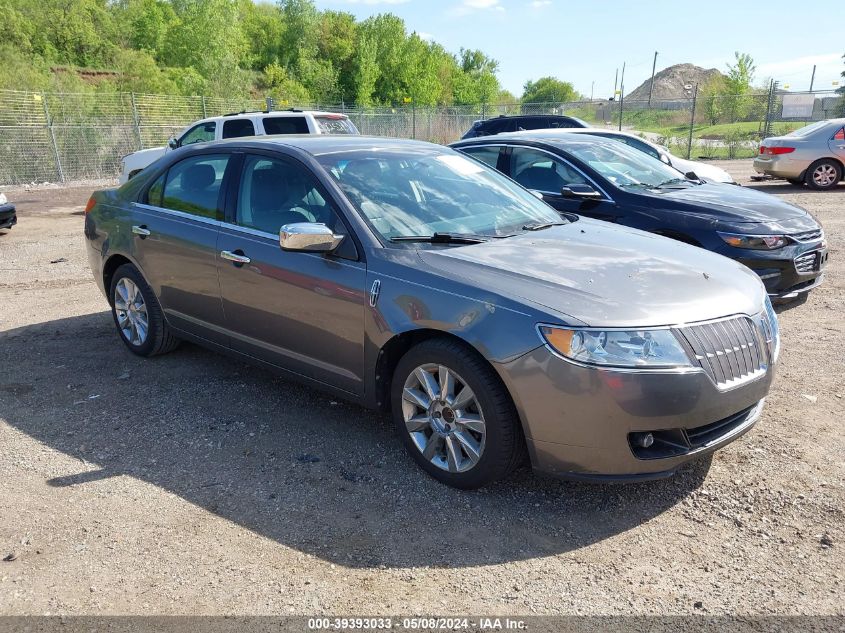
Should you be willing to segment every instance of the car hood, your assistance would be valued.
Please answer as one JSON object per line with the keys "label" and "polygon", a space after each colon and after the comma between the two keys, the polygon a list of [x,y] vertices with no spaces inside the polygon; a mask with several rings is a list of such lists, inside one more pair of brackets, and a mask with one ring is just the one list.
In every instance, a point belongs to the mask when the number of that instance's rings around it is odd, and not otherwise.
{"label": "car hood", "polygon": [[646,195],[658,198],[665,202],[673,200],[702,208],[715,213],[723,219],[734,222],[760,222],[768,224],[798,218],[812,218],[807,211],[784,201],[775,196],[744,187],[740,187],[718,183],[707,182],[701,185],[694,185],[676,189],[666,188],[659,192],[642,192]]}
{"label": "car hood", "polygon": [[134,166],[140,165],[147,166],[165,154],[168,148],[164,147],[154,147],[140,150],[126,156],[125,160],[129,165],[130,163]]}
{"label": "car hood", "polygon": [[755,314],[762,308],[765,292],[757,276],[739,263],[708,251],[659,236],[598,221],[582,219],[570,224],[475,245],[419,250],[419,256],[430,269],[440,274],[512,299],[516,298],[542,307],[590,326],[615,327],[634,327],[668,325],[705,320],[738,313]]}

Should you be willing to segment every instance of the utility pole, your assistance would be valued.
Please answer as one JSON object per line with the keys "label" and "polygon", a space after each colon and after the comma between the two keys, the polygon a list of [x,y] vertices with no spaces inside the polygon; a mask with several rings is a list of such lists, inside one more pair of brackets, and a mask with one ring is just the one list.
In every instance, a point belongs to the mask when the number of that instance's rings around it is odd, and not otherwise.
{"label": "utility pole", "polygon": [[624,92],[624,76],[625,72],[626,62],[623,62],[623,64],[620,82],[620,90]]}
{"label": "utility pole", "polygon": [[813,91],[814,80],[816,72],[816,65],[813,66],[809,90],[809,93]]}
{"label": "utility pole", "polygon": [[593,100],[594,88],[594,81],[591,82],[591,87],[590,102],[594,101]]}
{"label": "utility pole", "polygon": [[652,96],[653,90],[653,85],[656,67],[656,61],[659,52],[655,51],[654,56],[652,72],[651,80],[649,89],[648,104],[649,108],[651,105]]}
{"label": "utility pole", "polygon": [[615,99],[616,92],[618,83],[618,78],[619,70],[617,66],[614,82],[614,88],[612,98]]}
{"label": "utility pole", "polygon": [[623,112],[624,104],[624,82],[620,86],[620,96],[619,119],[618,128],[620,132],[622,129]]}

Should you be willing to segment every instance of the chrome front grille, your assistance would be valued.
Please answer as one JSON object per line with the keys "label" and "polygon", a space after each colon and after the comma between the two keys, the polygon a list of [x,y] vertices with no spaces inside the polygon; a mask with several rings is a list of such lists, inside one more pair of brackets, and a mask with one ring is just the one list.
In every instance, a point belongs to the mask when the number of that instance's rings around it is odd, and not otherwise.
{"label": "chrome front grille", "polygon": [[817,261],[818,251],[813,251],[811,252],[802,254],[794,259],[794,264],[797,272],[805,274],[814,272],[814,271],[818,270]]}
{"label": "chrome front grille", "polygon": [[679,328],[680,340],[686,343],[687,351],[696,362],[720,388],[727,389],[752,380],[764,374],[769,366],[769,354],[766,338],[757,324],[749,318],[742,316]]}
{"label": "chrome front grille", "polygon": [[817,241],[821,239],[823,235],[822,229],[818,228],[813,230],[799,233],[793,234],[789,236],[797,241],[802,242],[812,242]]}

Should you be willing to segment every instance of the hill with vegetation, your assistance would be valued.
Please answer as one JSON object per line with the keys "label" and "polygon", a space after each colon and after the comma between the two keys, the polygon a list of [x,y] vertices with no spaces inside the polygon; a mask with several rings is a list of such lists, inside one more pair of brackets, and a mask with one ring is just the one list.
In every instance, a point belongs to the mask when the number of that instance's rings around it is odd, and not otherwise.
{"label": "hill with vegetation", "polygon": [[272,96],[280,103],[355,103],[362,106],[413,103],[420,105],[473,104],[517,99],[502,91],[496,76],[498,63],[479,50],[461,50],[456,54],[412,31],[396,15],[380,14],[359,22],[350,12],[316,9],[313,0],[281,0],[275,4],[238,0],[0,0],[4,31],[0,49],[0,89],[76,92],[111,91],[231,97]]}

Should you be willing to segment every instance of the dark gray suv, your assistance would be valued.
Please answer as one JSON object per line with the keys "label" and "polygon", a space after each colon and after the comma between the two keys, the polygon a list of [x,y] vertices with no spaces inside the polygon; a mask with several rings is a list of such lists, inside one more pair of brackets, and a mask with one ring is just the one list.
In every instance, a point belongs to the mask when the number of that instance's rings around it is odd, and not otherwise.
{"label": "dark gray suv", "polygon": [[169,351],[186,339],[264,366],[365,405],[391,411],[404,446],[423,469],[448,485],[472,489],[506,475],[528,454],[535,469],[563,476],[622,480],[669,475],[683,463],[733,441],[756,422],[772,380],[778,349],[777,322],[760,280],[745,267],[723,257],[663,237],[572,215],[563,216],[503,175],[448,148],[420,142],[360,137],[313,136],[238,140],[196,145],[169,153],[119,189],[95,192],[86,208],[85,235],[93,275],[110,302],[119,337],[132,352],[146,357]]}

